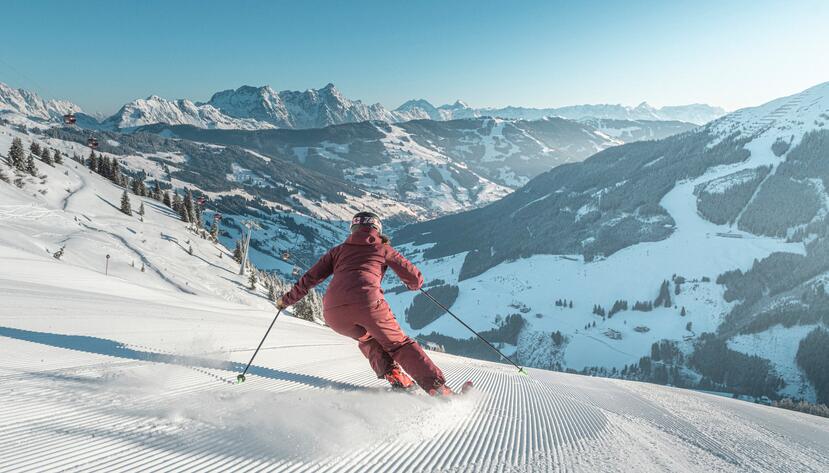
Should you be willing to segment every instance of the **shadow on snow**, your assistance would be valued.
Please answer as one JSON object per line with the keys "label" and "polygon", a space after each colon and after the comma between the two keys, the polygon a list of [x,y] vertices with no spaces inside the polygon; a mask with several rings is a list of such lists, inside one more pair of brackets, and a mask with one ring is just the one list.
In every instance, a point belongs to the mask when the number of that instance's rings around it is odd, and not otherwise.
{"label": "shadow on snow", "polygon": [[[0,326],[0,336],[60,348],[133,360],[176,365],[192,368],[198,368],[221,369],[240,373],[244,370],[245,364],[236,362],[229,362],[197,356],[165,354],[138,350],[127,347],[118,341],[95,337],[79,335],[69,335],[32,331]],[[362,386],[331,380],[316,376],[288,372],[266,367],[251,365],[247,373],[275,380],[294,382],[320,388],[330,388],[351,391],[365,390]]]}

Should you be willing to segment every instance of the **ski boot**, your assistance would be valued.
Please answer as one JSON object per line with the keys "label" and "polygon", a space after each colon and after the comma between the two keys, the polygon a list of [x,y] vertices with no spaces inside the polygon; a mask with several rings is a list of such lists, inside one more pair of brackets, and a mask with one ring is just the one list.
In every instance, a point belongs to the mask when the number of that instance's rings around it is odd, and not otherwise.
{"label": "ski boot", "polygon": [[384,375],[384,377],[390,384],[393,389],[398,390],[408,390],[414,388],[414,381],[396,365],[389,372]]}
{"label": "ski boot", "polygon": [[471,391],[474,387],[472,381],[466,381],[461,388],[459,393],[452,391],[449,387],[444,384],[437,385],[428,391],[428,395],[435,397],[447,397],[456,396],[459,394],[465,394]]}
{"label": "ski boot", "polygon": [[428,390],[428,394],[433,397],[448,397],[456,395],[449,387],[442,383],[435,383],[437,384]]}

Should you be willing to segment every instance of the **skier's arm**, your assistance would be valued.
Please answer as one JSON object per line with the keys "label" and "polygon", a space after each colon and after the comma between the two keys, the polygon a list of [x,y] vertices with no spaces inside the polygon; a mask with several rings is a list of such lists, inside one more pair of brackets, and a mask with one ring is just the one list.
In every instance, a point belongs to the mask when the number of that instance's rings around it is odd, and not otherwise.
{"label": "skier's arm", "polygon": [[422,275],[417,267],[389,245],[385,245],[386,251],[386,263],[398,276],[410,290],[416,290],[422,287],[424,280]]}
{"label": "skier's arm", "polygon": [[302,276],[289,292],[282,296],[281,301],[282,305],[286,307],[294,304],[304,297],[311,289],[319,284],[331,275],[333,271],[333,257],[330,250]]}

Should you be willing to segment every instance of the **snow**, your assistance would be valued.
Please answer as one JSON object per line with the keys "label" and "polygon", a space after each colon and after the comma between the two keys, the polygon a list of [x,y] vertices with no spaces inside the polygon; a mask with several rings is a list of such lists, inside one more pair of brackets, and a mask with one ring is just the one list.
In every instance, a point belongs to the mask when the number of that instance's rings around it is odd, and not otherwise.
{"label": "snow", "polygon": [[0,82],[0,111],[10,111],[31,118],[42,120],[62,120],[63,114],[82,112],[80,107],[67,101],[55,100],[44,100],[35,93],[22,89],[15,89],[9,86],[4,83]]}
{"label": "snow", "polygon": [[274,185],[269,182],[269,179],[262,177],[258,174],[235,163],[231,163],[231,168],[232,172],[226,175],[226,179],[231,182],[241,183],[257,187],[274,187]]}
{"label": "snow", "polygon": [[[405,394],[387,392],[353,342],[323,326],[281,316],[241,385],[233,384],[275,313],[262,288],[250,292],[225,248],[193,235],[166,207],[132,195],[134,209],[142,200],[147,210],[143,222],[114,208],[123,190],[70,160],[54,168],[38,164],[47,181],[29,179],[23,190],[0,181],[0,407],[0,464],[9,471],[243,471],[735,471],[821,471],[829,459],[829,419],[674,388],[528,369],[529,376],[519,376],[510,366],[430,352],[454,387],[471,378],[478,389],[465,397],[447,400],[433,399],[420,392]],[[512,262],[520,277],[506,271],[474,292],[462,289],[457,308],[469,307],[478,293],[489,301],[511,286],[518,294],[530,289],[526,275],[548,283],[555,277],[593,269],[579,261],[550,257]],[[689,287],[680,297],[685,302],[717,292],[715,286]],[[427,274],[453,280],[449,273],[461,256],[446,259]],[[658,310],[644,316],[668,321],[679,316]],[[0,151],[6,151],[14,132],[2,129]],[[692,308],[686,318],[702,324],[707,314]],[[758,253],[775,242],[753,241]],[[50,254],[65,244],[65,254],[59,261]],[[577,317],[562,310],[558,322]],[[690,218],[677,221],[698,230]]]}
{"label": "snow", "polygon": [[756,168],[754,169],[746,169],[741,171],[708,181],[703,188],[705,193],[710,194],[723,194],[733,187],[749,182],[757,178],[759,174]]}
{"label": "snow", "polygon": [[[453,159],[439,150],[421,145],[401,126],[391,125],[388,131],[378,125],[376,129],[384,135],[379,141],[386,149],[390,160],[379,165],[351,167],[345,171],[347,179],[365,188],[369,188],[381,193],[388,199],[394,199],[408,203],[412,209],[421,209],[420,216],[439,215],[473,208],[496,200],[510,193],[511,189],[495,183],[484,177],[476,174],[477,182],[471,189],[457,181],[449,169],[453,167],[469,169],[465,163]],[[335,159],[336,153],[348,152],[347,148],[337,148],[333,145],[314,149],[328,159]],[[307,148],[300,148],[295,151],[298,158],[302,160],[307,159]],[[412,189],[404,192],[399,192],[402,182],[411,180]],[[440,174],[442,182],[437,182],[429,173],[430,169]]]}
{"label": "snow", "polygon": [[752,145],[767,145],[766,151],[778,137],[792,139],[790,149],[795,147],[806,132],[817,129],[825,129],[827,122],[823,119],[829,112],[829,82],[825,82],[793,95],[777,99],[760,106],[741,109],[709,124],[712,131],[723,138],[734,133],[753,139]]}
{"label": "snow", "polygon": [[755,355],[769,360],[778,375],[783,378],[787,386],[780,392],[788,397],[800,399],[812,399],[816,397],[814,388],[797,365],[796,356],[800,341],[818,326],[814,325],[791,326],[787,328],[780,325],[776,325],[768,330],[760,333],[741,335],[731,338],[728,342],[728,348],[749,355]]}
{"label": "snow", "polygon": [[[742,171],[779,161],[768,148],[757,144],[748,160],[735,164],[714,167],[698,178],[680,182],[659,202],[675,220],[675,230],[668,239],[634,245],[597,261],[585,263],[580,258],[540,255],[498,265],[477,277],[456,283],[463,260],[463,254],[434,261],[423,261],[419,255],[414,255],[417,263],[430,278],[448,281],[459,286],[461,293],[451,309],[466,317],[465,321],[477,330],[493,329],[496,315],[505,316],[516,311],[509,305],[518,299],[532,310],[525,317],[531,329],[552,332],[559,330],[570,338],[564,353],[564,366],[578,370],[592,366],[621,369],[649,354],[651,344],[662,339],[679,340],[684,351],[690,351],[691,340],[698,333],[715,331],[732,306],[722,299],[722,287],[712,282],[701,282],[702,277],[714,278],[727,270],[750,268],[755,259],[761,259],[776,251],[805,254],[804,244],[757,236],[705,220],[697,213],[694,187]],[[661,282],[675,274],[697,282],[683,285],[683,292],[674,298],[674,308],[656,308],[651,312],[624,311],[605,321],[591,313],[596,303],[608,309],[616,300],[639,301],[655,300]],[[435,331],[450,336],[467,338],[465,331],[447,315],[415,332],[425,334]],[[411,304],[411,296],[389,294],[390,304],[400,314]],[[574,310],[554,307],[554,301],[560,298],[574,301]],[[619,331],[623,337],[616,341],[603,334],[609,329]],[[651,330],[643,334],[633,330],[638,325],[647,326]],[[678,315],[682,306],[688,311],[685,317]],[[692,322],[693,332],[686,332],[687,322]],[[598,322],[595,328],[583,328],[594,321]],[[541,319],[531,316],[537,313],[544,314]]]}

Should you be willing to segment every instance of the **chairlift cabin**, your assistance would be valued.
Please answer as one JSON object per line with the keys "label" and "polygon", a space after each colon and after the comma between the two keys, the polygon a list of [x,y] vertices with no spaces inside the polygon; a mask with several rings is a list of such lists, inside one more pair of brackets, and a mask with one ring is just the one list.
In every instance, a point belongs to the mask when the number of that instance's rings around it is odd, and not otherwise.
{"label": "chairlift cabin", "polygon": [[97,149],[99,144],[97,139],[93,137],[89,137],[87,140],[87,146],[93,149]]}
{"label": "chairlift cabin", "polygon": [[217,212],[217,213],[214,214],[213,219],[216,221],[221,221],[222,217],[222,214],[221,214]]}
{"label": "chairlift cabin", "polygon": [[76,117],[74,113],[71,113],[63,115],[63,118],[64,124],[68,125],[72,125],[76,124]]}
{"label": "chairlift cabin", "polygon": [[292,275],[295,277],[297,277],[301,275],[301,270],[299,267],[295,266],[292,271]]}
{"label": "chairlift cabin", "polygon": [[206,198],[204,196],[200,196],[197,200],[197,204],[201,206],[204,206],[206,202]]}
{"label": "chairlift cabin", "polygon": [[291,257],[291,256],[290,252],[286,251],[284,251],[281,256],[282,260],[284,261],[288,261]]}

